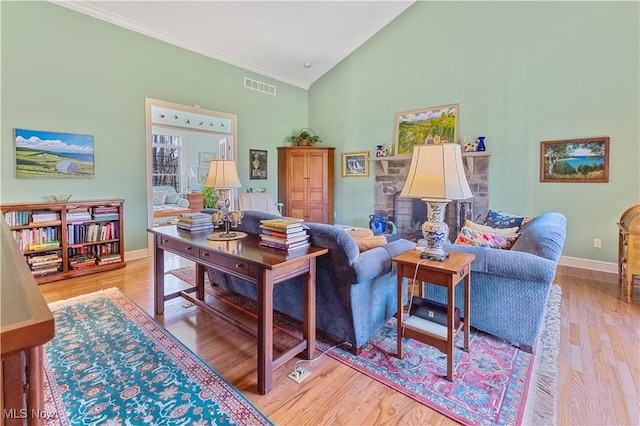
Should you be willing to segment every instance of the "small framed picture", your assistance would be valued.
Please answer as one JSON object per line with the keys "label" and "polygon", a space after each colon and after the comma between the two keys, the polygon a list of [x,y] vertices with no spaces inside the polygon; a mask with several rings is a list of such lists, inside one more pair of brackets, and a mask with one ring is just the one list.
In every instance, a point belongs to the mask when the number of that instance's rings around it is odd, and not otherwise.
{"label": "small framed picture", "polygon": [[541,141],[540,166],[540,182],[605,183],[609,181],[609,137],[548,141]]}
{"label": "small framed picture", "polygon": [[342,153],[343,163],[343,177],[367,177],[369,174],[369,151],[361,151],[363,152]]}
{"label": "small framed picture", "polygon": [[202,184],[206,181],[208,175],[209,169],[209,165],[206,166],[208,167],[198,167],[198,168],[197,174],[198,182]]}
{"label": "small framed picture", "polygon": [[260,150],[250,149],[249,152],[250,175],[250,179],[267,179],[267,150]]}
{"label": "small framed picture", "polygon": [[211,161],[216,159],[216,154],[212,152],[199,152],[198,154],[199,166],[208,168],[210,164]]}

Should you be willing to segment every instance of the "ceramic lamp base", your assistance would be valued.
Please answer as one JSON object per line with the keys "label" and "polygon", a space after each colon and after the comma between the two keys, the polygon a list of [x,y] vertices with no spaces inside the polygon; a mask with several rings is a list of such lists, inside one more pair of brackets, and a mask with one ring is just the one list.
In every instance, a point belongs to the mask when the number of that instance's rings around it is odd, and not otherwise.
{"label": "ceramic lamp base", "polygon": [[426,244],[422,254],[423,258],[435,259],[443,262],[448,256],[444,249],[444,244],[448,241],[449,229],[448,225],[444,221],[446,207],[450,200],[446,199],[434,199],[424,198],[423,200],[427,205],[427,219],[422,226],[422,231]]}

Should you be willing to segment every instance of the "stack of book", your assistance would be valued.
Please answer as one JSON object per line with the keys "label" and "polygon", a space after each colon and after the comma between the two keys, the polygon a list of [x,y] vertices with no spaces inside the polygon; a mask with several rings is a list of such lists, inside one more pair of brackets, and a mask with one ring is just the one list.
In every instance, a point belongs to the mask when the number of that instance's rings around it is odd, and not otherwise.
{"label": "stack of book", "polygon": [[303,219],[287,218],[280,218],[276,219],[262,220],[261,225],[262,231],[260,235],[260,245],[266,247],[272,248],[285,251],[291,251],[305,249],[310,246],[308,233],[302,224]]}
{"label": "stack of book", "polygon": [[122,261],[120,253],[112,253],[108,254],[107,253],[103,254],[100,254],[97,260],[97,264],[99,265],[103,265],[108,264],[121,262]]}
{"label": "stack of book", "polygon": [[96,256],[93,252],[84,254],[73,256],[69,259],[69,264],[71,269],[75,270],[84,269],[96,266]]}
{"label": "stack of book", "polygon": [[32,223],[38,223],[51,222],[60,220],[59,214],[57,212],[49,210],[34,210],[32,213]]}
{"label": "stack of book", "polygon": [[94,220],[116,220],[119,218],[118,207],[102,206],[100,207],[95,207],[93,210],[93,216]]}
{"label": "stack of book", "polygon": [[68,210],[66,214],[66,218],[67,222],[78,222],[80,221],[91,220],[92,218],[88,208],[78,208],[74,209]]}
{"label": "stack of book", "polygon": [[207,231],[212,230],[213,226],[210,215],[205,213],[186,213],[188,214],[183,214],[178,217],[177,228],[183,230],[190,232]]}
{"label": "stack of book", "polygon": [[31,273],[35,276],[41,276],[59,272],[62,261],[62,259],[58,252],[50,252],[28,257],[27,262],[31,270]]}

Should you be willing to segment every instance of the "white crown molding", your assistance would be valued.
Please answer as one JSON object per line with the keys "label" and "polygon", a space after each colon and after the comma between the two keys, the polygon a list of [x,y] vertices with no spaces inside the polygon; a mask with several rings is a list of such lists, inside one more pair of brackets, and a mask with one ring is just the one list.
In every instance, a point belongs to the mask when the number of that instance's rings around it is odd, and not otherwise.
{"label": "white crown molding", "polygon": [[600,261],[589,259],[585,259],[566,256],[561,256],[559,264],[563,266],[567,266],[571,267],[615,274],[618,275],[618,267],[617,263]]}
{"label": "white crown molding", "polygon": [[307,90],[311,85],[262,68],[256,65],[239,60],[221,53],[187,41],[130,20],[119,15],[106,11],[95,6],[78,1],[68,0],[48,0],[49,2],[101,20],[176,46],[246,70]]}

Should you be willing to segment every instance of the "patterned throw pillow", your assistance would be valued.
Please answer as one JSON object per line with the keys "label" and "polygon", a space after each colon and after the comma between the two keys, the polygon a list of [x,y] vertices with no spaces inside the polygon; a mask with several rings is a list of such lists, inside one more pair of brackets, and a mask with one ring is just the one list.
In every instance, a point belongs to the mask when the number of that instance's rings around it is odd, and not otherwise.
{"label": "patterned throw pillow", "polygon": [[476,223],[472,221],[467,219],[464,226],[471,228],[475,230],[486,232],[497,234],[506,235],[516,234],[520,227],[504,228],[493,228],[489,226]]}
{"label": "patterned throw pillow", "polygon": [[156,205],[161,205],[165,204],[165,203],[168,193],[167,191],[154,191],[153,194],[153,204]]}
{"label": "patterned throw pillow", "polygon": [[513,234],[505,235],[481,231],[465,226],[461,230],[454,244],[458,244],[501,249],[510,249],[520,234]]}
{"label": "patterned throw pillow", "polygon": [[525,218],[523,216],[519,216],[497,211],[489,210],[486,218],[483,224],[489,226],[492,228],[507,228],[520,227],[522,223]]}

